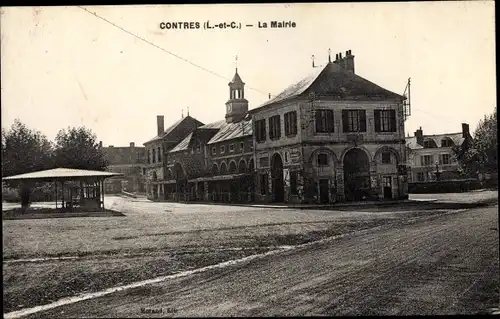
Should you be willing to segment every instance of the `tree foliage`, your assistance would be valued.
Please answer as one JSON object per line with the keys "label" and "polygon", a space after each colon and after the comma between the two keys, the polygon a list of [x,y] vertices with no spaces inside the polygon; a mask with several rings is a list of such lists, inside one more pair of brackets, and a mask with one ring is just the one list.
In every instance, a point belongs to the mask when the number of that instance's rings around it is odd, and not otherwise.
{"label": "tree foliage", "polygon": [[59,131],[56,137],[55,154],[55,163],[56,167],[72,168],[77,169],[99,170],[103,170],[107,167],[107,162],[103,153],[98,144],[96,135],[91,130],[84,127],[72,128],[68,128]]}
{"label": "tree foliage", "polygon": [[[53,158],[53,144],[43,134],[38,131],[30,129],[18,120],[16,120],[9,130],[2,129],[2,143],[1,147],[2,165],[2,176],[8,176],[53,168],[54,163]],[[17,186],[16,183],[9,182],[9,186]]]}
{"label": "tree foliage", "polygon": [[497,113],[495,109],[493,114],[487,115],[480,121],[473,135],[473,140],[464,142],[461,146],[454,148],[454,154],[460,166],[460,170],[462,174],[468,177],[475,177],[480,173],[484,174],[485,173],[493,174],[498,172],[497,146]]}

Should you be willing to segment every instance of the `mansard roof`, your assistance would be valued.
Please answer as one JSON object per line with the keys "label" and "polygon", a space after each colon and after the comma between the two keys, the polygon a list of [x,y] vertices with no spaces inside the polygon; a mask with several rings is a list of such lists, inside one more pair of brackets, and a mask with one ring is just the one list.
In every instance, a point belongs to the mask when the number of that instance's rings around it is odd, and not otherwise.
{"label": "mansard roof", "polygon": [[[441,140],[445,138],[450,138],[453,142],[455,146],[459,146],[462,145],[465,140],[464,136],[463,138],[463,133],[459,132],[460,133],[448,133],[432,135],[423,135],[423,140],[430,139],[434,141],[436,144],[439,148],[441,144]],[[417,139],[414,135],[413,137],[407,137],[406,140],[406,146],[410,148],[411,149],[421,149],[424,147],[423,146],[417,143]]]}
{"label": "mansard roof", "polygon": [[293,84],[288,87],[275,97],[249,112],[253,112],[258,109],[275,104],[302,97],[308,97],[309,93],[313,92],[318,96],[327,96],[339,100],[403,100],[404,97],[381,87],[374,83],[332,62],[325,64],[325,67],[316,69],[308,76]]}

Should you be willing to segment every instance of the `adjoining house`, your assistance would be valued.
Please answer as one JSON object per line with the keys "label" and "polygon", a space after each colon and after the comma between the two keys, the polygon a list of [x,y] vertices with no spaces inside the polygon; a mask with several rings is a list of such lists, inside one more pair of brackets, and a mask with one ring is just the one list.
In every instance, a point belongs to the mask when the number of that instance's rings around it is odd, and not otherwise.
{"label": "adjoining house", "polygon": [[149,199],[163,199],[165,192],[164,188],[169,184],[169,177],[166,177],[166,167],[165,154],[173,148],[189,134],[204,123],[188,115],[184,116],[165,130],[164,127],[164,115],[157,115],[157,135],[150,140],[144,143],[146,155],[142,172],[146,181],[146,192]]}
{"label": "adjoining house", "polygon": [[167,176],[172,179],[165,195],[165,199],[182,200],[196,200],[234,202],[248,202],[253,200],[253,154],[252,121],[247,117],[248,103],[244,96],[244,84],[237,70],[230,84],[230,95],[226,105],[226,115],[224,120],[204,125],[198,127],[176,146],[166,153],[167,161]]}
{"label": "adjoining house", "polygon": [[454,157],[453,151],[453,147],[460,146],[465,142],[472,139],[469,130],[469,125],[466,123],[462,123],[462,131],[455,133],[448,133],[433,135],[424,135],[421,126],[414,134],[414,136],[406,138],[406,145],[407,157],[411,172],[410,182],[424,182],[440,180],[448,180],[461,178],[458,171],[459,166]]}
{"label": "adjoining house", "polygon": [[[156,176],[148,179],[153,186],[154,198],[174,200],[242,201],[312,203],[332,203],[338,201],[372,199],[378,198],[392,199],[407,198],[407,178],[405,153],[403,96],[389,91],[361,77],[354,73],[354,57],[349,49],[343,59],[341,54],[321,68],[315,69],[312,75],[285,89],[282,93],[255,109],[249,111],[244,92],[245,85],[237,71],[229,85],[229,98],[226,104],[226,119],[205,125],[194,119],[173,140],[159,125],[157,138],[145,144],[148,156],[148,170]],[[161,156],[166,164],[162,172],[161,158],[154,162],[157,156]],[[167,140],[170,144],[168,149],[164,144]]]}
{"label": "adjoining house", "polygon": [[405,153],[403,96],[389,91],[361,77],[354,72],[354,56],[349,49],[344,58],[340,52],[334,61],[329,60],[323,67],[317,69],[309,76],[290,86],[273,99],[250,111],[254,123],[255,159],[257,174],[256,200],[260,201],[329,203],[343,201],[381,198],[392,199],[407,198],[407,181]]}
{"label": "adjoining house", "polygon": [[107,171],[117,173],[123,174],[123,176],[113,177],[105,180],[105,189],[107,193],[119,193],[123,191],[134,193],[145,193],[145,182],[142,175],[142,168],[145,156],[145,148],[136,146],[134,142],[130,143],[129,147],[117,147],[110,145],[107,147],[103,147],[101,141],[99,144],[108,163]]}

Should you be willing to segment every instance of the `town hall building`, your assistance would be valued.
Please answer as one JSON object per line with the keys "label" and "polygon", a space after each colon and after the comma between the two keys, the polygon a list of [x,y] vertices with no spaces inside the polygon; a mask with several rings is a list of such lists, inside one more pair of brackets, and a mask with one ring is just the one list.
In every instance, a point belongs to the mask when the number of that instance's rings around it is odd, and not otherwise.
{"label": "town hall building", "polygon": [[250,111],[254,125],[254,145],[257,181],[256,200],[265,202],[320,203],[333,203],[339,201],[353,201],[371,199],[394,199],[407,198],[407,176],[405,170],[405,145],[403,103],[405,97],[389,91],[357,75],[354,71],[354,57],[349,49],[344,58],[340,52],[334,62],[330,61],[323,67],[317,69],[309,76],[290,86],[273,99]]}
{"label": "town hall building", "polygon": [[[226,104],[226,119],[205,125],[197,120],[183,130],[184,136],[176,136],[178,143],[169,143],[170,147],[158,141],[168,135],[158,131],[158,137],[145,144],[146,150],[161,152],[163,171],[156,173],[157,179],[149,183],[154,198],[166,200],[183,201],[191,200],[233,202],[328,203],[347,201],[408,198],[406,169],[403,97],[383,88],[361,77],[354,72],[354,57],[349,49],[343,58],[341,53],[322,67],[314,69],[312,74],[287,88],[281,93],[255,109],[249,110],[244,91],[245,85],[237,71],[229,85],[229,98]],[[150,169],[157,169],[152,164],[148,161]]]}

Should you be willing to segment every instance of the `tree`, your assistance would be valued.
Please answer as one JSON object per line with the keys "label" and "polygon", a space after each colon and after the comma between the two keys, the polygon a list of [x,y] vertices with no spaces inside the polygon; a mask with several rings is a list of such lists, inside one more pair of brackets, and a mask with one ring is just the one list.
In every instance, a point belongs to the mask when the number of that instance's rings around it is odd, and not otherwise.
{"label": "tree", "polygon": [[[2,175],[3,177],[53,168],[53,145],[45,136],[38,131],[30,129],[16,118],[14,123],[9,130],[2,129],[1,155],[2,157]],[[30,188],[31,185],[23,184],[14,181],[10,181],[5,183],[12,188],[21,186],[20,192],[23,207],[27,207],[29,202]]]}
{"label": "tree", "polygon": [[494,174],[498,173],[497,144],[497,113],[495,109],[493,114],[487,115],[479,122],[473,136],[473,139],[469,141],[466,140],[461,146],[454,148],[454,154],[459,164],[459,171],[465,176],[470,177],[474,177],[480,174]]}
{"label": "tree", "polygon": [[72,168],[77,169],[100,170],[104,170],[107,166],[107,162],[103,153],[97,142],[97,137],[91,130],[84,127],[72,128],[68,128],[59,131],[56,137],[55,154],[55,161],[56,167]]}

